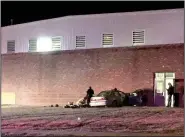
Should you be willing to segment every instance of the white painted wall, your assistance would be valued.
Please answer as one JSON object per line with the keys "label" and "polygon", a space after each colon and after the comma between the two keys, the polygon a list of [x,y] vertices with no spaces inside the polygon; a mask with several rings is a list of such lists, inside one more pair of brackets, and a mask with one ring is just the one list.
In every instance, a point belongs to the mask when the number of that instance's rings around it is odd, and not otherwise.
{"label": "white painted wall", "polygon": [[75,39],[77,35],[86,35],[86,48],[102,48],[102,33],[114,33],[114,47],[132,46],[132,31],[139,29],[145,29],[145,45],[161,44],[184,43],[184,9],[175,9],[173,10],[146,11],[140,12],[114,13],[108,14],[83,15],[75,16],[67,16],[65,17],[46,20],[16,25],[4,27],[2,29],[2,37],[1,41],[2,47],[2,53],[7,53],[7,40],[15,40],[16,44],[16,53],[21,52],[28,52],[28,43],[29,39],[34,38],[45,36],[50,36],[48,37],[57,36],[63,36],[63,46],[62,50],[70,50],[75,49]]}

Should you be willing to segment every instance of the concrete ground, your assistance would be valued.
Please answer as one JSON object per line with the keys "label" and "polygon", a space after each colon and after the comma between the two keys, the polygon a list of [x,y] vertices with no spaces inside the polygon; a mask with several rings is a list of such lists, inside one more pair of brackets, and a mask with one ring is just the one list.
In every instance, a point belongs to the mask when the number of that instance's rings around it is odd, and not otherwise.
{"label": "concrete ground", "polygon": [[113,136],[144,135],[148,136],[153,135],[160,135],[165,136],[170,135],[177,136],[184,135],[184,109],[180,108],[174,108],[152,107],[132,107],[110,108],[92,108],[70,109],[65,109],[61,107],[19,107],[3,107],[2,110],[2,135],[10,135],[33,136],[49,136],[53,135],[58,136],[67,135],[104,136]]}

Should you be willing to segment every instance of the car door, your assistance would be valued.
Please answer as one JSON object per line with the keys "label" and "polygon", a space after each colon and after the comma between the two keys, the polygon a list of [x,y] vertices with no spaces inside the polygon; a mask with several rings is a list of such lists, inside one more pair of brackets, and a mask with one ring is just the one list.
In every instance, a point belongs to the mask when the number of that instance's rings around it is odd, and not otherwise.
{"label": "car door", "polygon": [[119,91],[115,91],[114,93],[115,99],[116,100],[118,104],[122,104],[123,100],[122,96]]}
{"label": "car door", "polygon": [[120,97],[122,104],[124,102],[125,98],[126,95],[122,92],[120,90],[119,95],[120,93]]}

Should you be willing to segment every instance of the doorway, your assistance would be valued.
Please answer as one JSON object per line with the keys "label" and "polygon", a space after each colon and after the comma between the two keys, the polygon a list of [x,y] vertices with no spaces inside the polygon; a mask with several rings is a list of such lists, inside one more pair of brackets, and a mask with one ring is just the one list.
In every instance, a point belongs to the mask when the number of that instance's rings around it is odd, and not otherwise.
{"label": "doorway", "polygon": [[[171,83],[173,87],[175,84],[175,73],[171,72],[161,72],[159,73],[155,73],[154,82],[154,102],[155,106],[167,106],[168,102],[168,93],[167,91],[168,87],[168,83]],[[172,96],[172,101],[171,105],[172,105],[171,107],[175,106],[174,105],[174,96]]]}

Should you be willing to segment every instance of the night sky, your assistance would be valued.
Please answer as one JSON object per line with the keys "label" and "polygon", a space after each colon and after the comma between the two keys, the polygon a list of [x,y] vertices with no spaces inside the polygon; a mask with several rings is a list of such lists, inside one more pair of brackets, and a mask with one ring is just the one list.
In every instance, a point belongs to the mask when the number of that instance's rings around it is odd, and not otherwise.
{"label": "night sky", "polygon": [[29,1],[31,2],[25,1],[1,1],[1,26],[6,26],[11,24],[11,19],[13,19],[13,24],[17,24],[47,19],[69,15],[89,14],[100,13],[107,13],[120,12],[137,11],[150,10],[165,9],[184,8],[184,1],[163,1],[165,2],[159,1],[152,1],[154,2],[148,1],[149,2],[143,1],[136,1],[138,2],[130,1],[129,2],[123,1],[101,1],[103,2],[97,1],[44,1]]}

